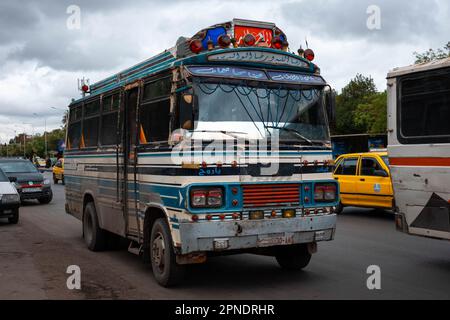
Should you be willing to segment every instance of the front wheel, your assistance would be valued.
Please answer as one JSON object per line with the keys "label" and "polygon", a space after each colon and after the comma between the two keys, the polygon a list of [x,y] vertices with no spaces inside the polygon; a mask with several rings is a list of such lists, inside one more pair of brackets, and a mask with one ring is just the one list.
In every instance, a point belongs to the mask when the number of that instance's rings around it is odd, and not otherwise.
{"label": "front wheel", "polygon": [[280,248],[279,252],[275,256],[276,259],[281,268],[289,270],[300,270],[306,267],[309,263],[311,258],[311,254],[308,249],[306,244],[299,245],[293,245],[285,247]]}
{"label": "front wheel", "polygon": [[42,204],[47,204],[51,202],[53,197],[53,194],[51,190],[48,195],[44,197],[38,199],[38,201]]}
{"label": "front wheel", "polygon": [[166,222],[163,218],[159,218],[154,223],[152,227],[150,239],[150,257],[153,273],[155,278],[160,285],[167,287],[175,285],[181,281],[184,276],[185,271],[185,267],[176,263],[176,257],[172,245],[172,241],[169,228]]}
{"label": "front wheel", "polygon": [[13,216],[9,218],[8,217],[8,222],[11,224],[17,224],[19,220],[19,209],[17,208],[18,209],[14,209],[13,214]]}

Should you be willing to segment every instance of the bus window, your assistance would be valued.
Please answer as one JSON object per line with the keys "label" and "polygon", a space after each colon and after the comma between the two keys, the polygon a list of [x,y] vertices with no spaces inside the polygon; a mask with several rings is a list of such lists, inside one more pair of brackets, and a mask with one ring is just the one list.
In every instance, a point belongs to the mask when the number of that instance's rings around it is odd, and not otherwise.
{"label": "bus window", "polygon": [[118,111],[120,102],[120,98],[119,94],[115,94],[103,98],[102,105],[101,127],[100,144],[103,145],[116,145],[118,142],[117,132],[118,116]]}
{"label": "bus window", "polygon": [[140,144],[168,141],[170,121],[170,103],[171,81],[170,75],[166,75],[148,83],[144,84],[143,97],[139,112],[139,140]]}
{"label": "bus window", "polygon": [[167,141],[169,133],[170,111],[170,99],[145,104],[141,105],[140,110],[140,143],[142,144],[161,141]]}
{"label": "bus window", "polygon": [[81,121],[79,121],[69,124],[68,133],[68,143],[67,148],[70,149],[78,149],[80,144],[81,125]]}
{"label": "bus window", "polygon": [[90,147],[97,146],[98,140],[99,120],[100,102],[99,98],[89,102],[85,104],[84,109],[83,129],[82,130],[83,132],[81,144],[81,147]]}
{"label": "bus window", "polygon": [[170,77],[165,77],[149,83],[144,85],[144,89],[143,100],[153,100],[162,97],[170,95],[171,88],[171,84]]}
{"label": "bus window", "polygon": [[443,142],[450,141],[450,127],[447,122],[450,117],[450,74],[447,72],[431,73],[412,78],[406,78],[401,81],[400,96],[400,113],[401,125],[399,138],[402,143],[412,143]]}
{"label": "bus window", "polygon": [[84,147],[90,147],[97,146],[98,136],[99,121],[99,117],[95,116],[87,119],[84,119],[83,124],[83,129]]}

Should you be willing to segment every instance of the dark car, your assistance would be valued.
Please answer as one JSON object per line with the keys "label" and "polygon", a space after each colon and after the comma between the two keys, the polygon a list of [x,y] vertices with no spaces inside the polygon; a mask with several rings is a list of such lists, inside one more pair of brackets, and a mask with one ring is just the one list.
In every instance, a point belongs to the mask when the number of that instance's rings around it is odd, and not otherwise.
{"label": "dark car", "polygon": [[21,159],[0,159],[0,167],[11,181],[15,181],[15,185],[20,196],[21,200],[36,199],[41,203],[44,204],[51,202],[53,195],[50,184],[50,180],[44,178],[44,177],[38,170],[29,160]]}
{"label": "dark car", "polygon": [[0,218],[8,218],[9,223],[14,224],[18,223],[19,217],[20,197],[16,189],[13,184],[8,178],[4,172],[0,168]]}

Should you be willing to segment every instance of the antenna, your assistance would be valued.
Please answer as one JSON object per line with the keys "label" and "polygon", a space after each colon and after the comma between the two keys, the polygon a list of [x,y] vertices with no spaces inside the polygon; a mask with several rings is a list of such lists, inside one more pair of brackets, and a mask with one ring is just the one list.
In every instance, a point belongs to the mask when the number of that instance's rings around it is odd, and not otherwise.
{"label": "antenna", "polygon": [[305,37],[306,48],[308,49],[309,47],[307,39],[307,37]]}

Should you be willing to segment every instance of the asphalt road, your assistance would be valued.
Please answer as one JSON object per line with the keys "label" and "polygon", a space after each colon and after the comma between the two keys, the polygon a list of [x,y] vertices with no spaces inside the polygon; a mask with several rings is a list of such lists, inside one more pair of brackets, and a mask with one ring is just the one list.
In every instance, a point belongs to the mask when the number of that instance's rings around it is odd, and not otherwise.
{"label": "asphalt road", "polygon": [[[121,250],[93,253],[85,247],[81,234],[81,222],[64,213],[64,186],[53,186],[54,200],[46,206],[31,201],[21,208],[19,225],[8,225],[6,220],[0,220],[0,299],[315,299],[450,299],[450,242],[410,236],[395,231],[392,213],[365,209],[348,208],[339,216],[335,240],[321,244],[308,267],[299,272],[286,272],[279,268],[274,258],[247,254],[213,258],[203,265],[190,266],[188,276],[182,286],[170,289],[160,287],[154,279],[150,267],[125,249]],[[82,290],[68,290],[66,284],[68,275],[66,271],[69,265],[77,265],[81,268]],[[369,290],[366,285],[367,269],[371,265],[378,265],[381,271],[381,290]]]}

